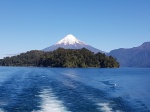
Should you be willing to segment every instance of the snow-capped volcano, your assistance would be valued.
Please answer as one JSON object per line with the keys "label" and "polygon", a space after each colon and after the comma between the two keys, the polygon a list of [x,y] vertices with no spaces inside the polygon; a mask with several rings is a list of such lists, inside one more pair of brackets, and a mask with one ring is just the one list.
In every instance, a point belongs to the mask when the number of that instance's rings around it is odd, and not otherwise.
{"label": "snow-capped volcano", "polygon": [[70,34],[66,36],[62,39],[56,43],[56,45],[61,44],[68,45],[81,44],[86,44],[84,43],[83,42],[79,40],[71,34]]}
{"label": "snow-capped volcano", "polygon": [[59,48],[70,49],[78,49],[85,48],[95,53],[99,52],[106,53],[104,52],[89,45],[88,45],[85,43],[79,40],[71,34],[70,34],[66,36],[55,44],[51,46],[44,49],[42,50],[46,52],[55,50]]}

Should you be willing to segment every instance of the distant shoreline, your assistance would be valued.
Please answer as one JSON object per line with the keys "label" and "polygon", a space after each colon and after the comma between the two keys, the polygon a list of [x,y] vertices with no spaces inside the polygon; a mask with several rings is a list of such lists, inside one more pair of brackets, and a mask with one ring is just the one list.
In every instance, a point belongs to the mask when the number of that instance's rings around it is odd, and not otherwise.
{"label": "distant shoreline", "polygon": [[[89,69],[96,69],[94,68],[99,69],[116,69],[117,67],[115,68],[116,67],[112,68],[106,68],[92,67],[47,67],[33,66],[0,66],[1,67],[20,67],[33,68],[73,68],[77,69],[81,68],[82,70],[82,68]],[[134,67],[124,67],[126,68],[132,68]],[[123,67],[118,67],[119,68],[125,68]]]}

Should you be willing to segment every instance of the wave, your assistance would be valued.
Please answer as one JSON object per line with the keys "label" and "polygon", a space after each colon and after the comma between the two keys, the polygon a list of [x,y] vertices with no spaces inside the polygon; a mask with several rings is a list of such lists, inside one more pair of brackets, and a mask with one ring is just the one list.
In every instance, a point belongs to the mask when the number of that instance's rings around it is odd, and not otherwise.
{"label": "wave", "polygon": [[114,83],[110,83],[110,81],[102,81],[102,83],[109,86],[113,86],[114,87],[118,85]]}
{"label": "wave", "polygon": [[99,109],[104,112],[112,112],[112,108],[110,107],[108,103],[99,103],[96,105],[100,106]]}
{"label": "wave", "polygon": [[7,112],[5,111],[4,110],[0,108],[0,112]]}
{"label": "wave", "polygon": [[99,103],[96,105],[100,106],[98,109],[104,112],[121,112],[123,111],[117,110],[114,111],[111,107],[109,103]]}
{"label": "wave", "polygon": [[51,89],[45,89],[41,92],[40,93],[39,97],[43,100],[42,101],[40,106],[41,110],[35,111],[34,110],[31,112],[69,112],[67,108],[64,106],[62,101],[58,100],[58,99],[54,94]]}

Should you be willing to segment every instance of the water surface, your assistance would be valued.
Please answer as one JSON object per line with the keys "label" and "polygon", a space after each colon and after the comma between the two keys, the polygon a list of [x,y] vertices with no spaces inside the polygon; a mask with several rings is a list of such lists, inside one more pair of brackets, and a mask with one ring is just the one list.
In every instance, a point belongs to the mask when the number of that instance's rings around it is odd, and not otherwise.
{"label": "water surface", "polygon": [[149,84],[150,80],[150,69],[146,68],[130,68],[108,69],[100,69],[90,68],[86,69],[64,68],[49,68],[11,67],[0,67],[0,112],[150,112],[150,88]]}

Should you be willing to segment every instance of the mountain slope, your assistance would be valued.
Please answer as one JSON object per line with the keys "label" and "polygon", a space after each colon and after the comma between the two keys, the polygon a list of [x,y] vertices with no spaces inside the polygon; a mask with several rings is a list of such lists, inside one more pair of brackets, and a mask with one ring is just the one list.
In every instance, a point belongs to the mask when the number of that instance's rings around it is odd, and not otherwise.
{"label": "mountain slope", "polygon": [[73,35],[70,34],[68,35],[59,41],[54,45],[51,46],[44,49],[42,50],[46,52],[48,51],[52,51],[55,50],[59,48],[70,49],[78,49],[85,48],[95,53],[100,52],[104,53],[104,51],[102,51],[91,46],[86,44],[86,43],[83,42],[75,38]]}
{"label": "mountain slope", "polygon": [[122,67],[150,67],[150,42],[146,42],[144,43],[140,46],[132,48],[126,49],[123,48],[119,49],[113,50],[108,54],[111,55],[116,58],[117,58],[117,59]]}

